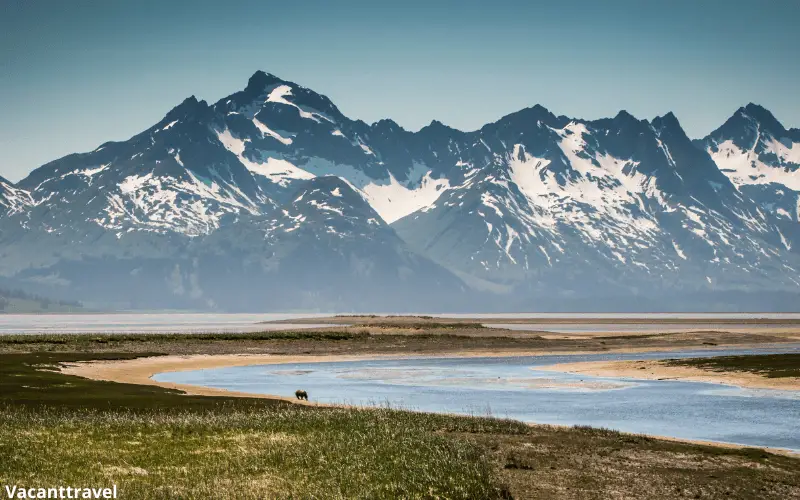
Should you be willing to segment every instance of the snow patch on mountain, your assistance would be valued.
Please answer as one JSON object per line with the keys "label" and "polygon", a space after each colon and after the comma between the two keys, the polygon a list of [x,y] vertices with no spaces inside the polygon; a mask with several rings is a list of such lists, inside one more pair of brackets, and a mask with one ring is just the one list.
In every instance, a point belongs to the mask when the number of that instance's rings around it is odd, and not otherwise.
{"label": "snow patch on mountain", "polygon": [[559,136],[558,146],[567,162],[570,174],[558,179],[550,167],[553,160],[531,156],[521,144],[516,144],[506,158],[511,180],[525,197],[529,203],[528,217],[539,228],[554,228],[559,222],[568,224],[581,231],[587,241],[609,242],[607,236],[611,231],[651,239],[661,231],[656,220],[644,207],[643,196],[660,196],[647,177],[637,171],[638,162],[614,157],[606,153],[594,151],[588,145],[585,137],[592,134],[584,123],[571,122],[562,129],[552,129]]}
{"label": "snow patch on mountain", "polygon": [[292,145],[293,139],[288,137],[284,137],[277,132],[272,130],[257,118],[254,117],[252,120],[253,124],[261,131],[263,136],[270,136],[274,138],[285,145]]}
{"label": "snow patch on mountain", "polygon": [[[762,184],[781,184],[793,190],[800,191],[800,143],[792,143],[790,148],[783,142],[770,138],[764,143],[765,148],[762,153],[756,152],[757,141],[751,149],[746,150],[738,147],[731,139],[716,145],[716,149],[709,147],[708,152],[723,173],[738,187],[745,185]],[[765,154],[774,156],[780,160],[780,164],[769,164],[761,159]],[[797,165],[796,170],[790,170],[781,166],[787,163]]]}
{"label": "snow patch on mountain", "polygon": [[165,131],[171,128],[176,125],[179,121],[180,120],[175,120],[169,123],[161,129],[158,131]]}
{"label": "snow patch on mountain", "polygon": [[510,157],[508,163],[511,175],[511,179],[528,199],[535,203],[539,196],[547,196],[553,192],[548,186],[557,186],[558,184],[554,177],[554,173],[545,169],[552,161],[544,158],[536,158],[527,153],[521,144],[516,144]]}
{"label": "snow patch on mountain", "polygon": [[[350,165],[338,164],[324,158],[312,157],[305,164],[295,165],[287,161],[281,163],[285,170],[285,179],[309,179],[314,177],[335,176],[346,182],[367,201],[386,223],[391,223],[434,202],[445,191],[449,188],[449,182],[446,178],[434,179],[430,169],[423,164],[415,163],[407,175],[407,181],[398,181],[390,172],[387,179],[373,179],[357,168]],[[273,171],[261,175],[276,176]],[[252,165],[247,168],[256,171]]]}
{"label": "snow patch on mountain", "polygon": [[286,186],[291,180],[302,179],[310,179],[316,176],[296,166],[292,163],[286,160],[269,156],[268,153],[258,150],[257,153],[261,155],[260,161],[255,161],[248,158],[244,155],[248,140],[243,140],[236,137],[231,134],[230,129],[226,129],[216,132],[218,139],[225,147],[229,151],[237,156],[241,164],[245,166],[251,173],[265,177],[271,181],[282,186]]}
{"label": "snow patch on mountain", "polygon": [[365,152],[363,153],[370,155],[375,156],[375,154],[372,150],[371,148],[361,142],[357,142],[358,146]]}
{"label": "snow patch on mountain", "polygon": [[108,206],[104,209],[105,215],[95,220],[97,224],[108,229],[118,230],[131,227],[162,232],[169,230],[181,232],[189,236],[196,236],[208,233],[219,227],[220,218],[226,214],[238,214],[242,209],[254,214],[258,212],[250,200],[238,199],[214,181],[202,180],[188,170],[189,181],[177,179],[170,176],[155,177],[152,173],[128,176],[118,186],[118,193],[107,194]]}
{"label": "snow patch on mountain", "polygon": [[27,190],[14,187],[11,183],[0,177],[0,217],[7,214],[12,214],[23,211],[35,203],[31,195]]}
{"label": "snow patch on mountain", "polygon": [[231,152],[240,157],[244,153],[246,146],[246,141],[232,135],[229,129],[227,128],[221,131],[217,131],[217,136],[222,145]]}
{"label": "snow patch on mountain", "polygon": [[101,165],[95,168],[90,168],[73,172],[73,174],[80,175],[89,178],[93,177],[95,175],[108,169],[111,163],[107,163],[109,164]]}
{"label": "snow patch on mountain", "polygon": [[310,179],[316,176],[296,166],[287,160],[266,156],[259,162],[252,161],[240,156],[240,160],[250,172],[266,177],[272,181],[282,186],[287,186],[291,180],[304,179]]}
{"label": "snow patch on mountain", "polygon": [[416,183],[408,182],[400,183],[390,172],[388,182],[384,183],[373,182],[365,185],[362,189],[373,208],[389,225],[401,218],[435,202],[449,186],[449,181],[445,179],[435,179],[431,177],[431,171],[426,171]]}
{"label": "snow patch on mountain", "polygon": [[678,244],[673,240],[672,243],[673,247],[677,254],[681,259],[687,260],[687,258],[685,254]]}
{"label": "snow patch on mountain", "polygon": [[720,169],[738,188],[749,185],[763,185],[772,184],[784,186],[795,191],[800,191],[800,142],[796,133],[786,130],[774,117],[770,112],[757,105],[751,104],[741,109],[721,127],[704,139],[704,147]]}
{"label": "snow patch on mountain", "polygon": [[[398,181],[390,171],[386,179],[373,179],[356,167],[349,165],[337,164],[326,159],[314,157],[309,159],[305,164],[298,165],[288,160],[274,157],[272,153],[259,150],[247,151],[249,139],[242,139],[233,135],[229,129],[216,130],[217,137],[226,149],[235,155],[250,172],[264,177],[282,186],[287,186],[290,181],[310,179],[319,176],[337,176],[347,181],[365,196],[369,203],[386,223],[391,223],[434,202],[449,186],[449,181],[445,178],[433,178],[431,171],[426,165],[414,161],[405,181]],[[371,149],[362,143],[358,142],[366,154],[374,155]],[[274,99],[281,99],[284,94],[279,93]]]}
{"label": "snow patch on mountain", "polygon": [[321,118],[331,123],[335,123],[333,120],[324,114],[316,110],[307,109],[296,104],[286,98],[292,95],[292,87],[284,83],[273,88],[269,93],[265,102],[272,102],[295,107],[298,111],[301,117],[313,120],[318,123],[321,123]]}
{"label": "snow patch on mountain", "polygon": [[562,137],[559,146],[574,170],[580,174],[580,179],[564,190],[575,199],[588,204],[599,211],[617,210],[622,203],[638,204],[639,198],[635,195],[643,192],[647,177],[635,171],[639,162],[616,158],[608,154],[593,152],[587,145],[583,135],[590,135],[585,124],[571,123],[563,129],[555,131]]}
{"label": "snow patch on mountain", "polygon": [[342,209],[328,205],[328,204],[315,200],[309,200],[309,204],[320,210],[337,213],[338,215],[343,216],[344,214]]}

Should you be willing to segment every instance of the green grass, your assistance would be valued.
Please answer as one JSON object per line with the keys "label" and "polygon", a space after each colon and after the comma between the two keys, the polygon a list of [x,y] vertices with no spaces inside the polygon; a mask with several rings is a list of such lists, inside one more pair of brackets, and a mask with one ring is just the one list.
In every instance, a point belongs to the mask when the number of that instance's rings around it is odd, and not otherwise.
{"label": "green grass", "polygon": [[0,456],[6,457],[0,476],[0,483],[52,486],[63,484],[119,485],[121,498],[262,498],[273,495],[309,498],[500,498],[506,494],[493,465],[477,444],[432,431],[443,419],[395,411],[340,409],[313,411],[295,406],[264,409],[210,409],[206,411],[126,413],[116,412],[0,409]]}
{"label": "green grass", "polygon": [[281,340],[351,340],[365,338],[370,334],[366,332],[332,331],[325,330],[319,331],[289,330],[287,331],[271,331],[247,333],[199,333],[107,334],[32,334],[0,335],[0,345],[59,344],[63,345],[96,344],[131,342],[151,342],[156,341],[167,342],[206,341],[238,341],[247,340],[258,341]]}
{"label": "green grass", "polygon": [[[149,353],[38,352],[0,354],[0,484],[40,486],[80,485],[119,486],[121,498],[470,498],[561,498],[565,499],[624,498],[719,498],[786,499],[800,496],[800,460],[755,449],[731,449],[672,442],[603,429],[532,426],[509,420],[418,413],[387,408],[359,409],[309,407],[265,399],[189,396],[157,387],[95,381],[55,372],[59,363],[101,359],[129,359]],[[159,344],[169,352],[170,343]]]}
{"label": "green grass", "polygon": [[138,334],[72,334],[0,335],[0,353],[61,352],[112,353],[163,353],[187,355],[192,354],[288,354],[292,355],[315,354],[327,354],[346,355],[390,353],[409,355],[413,353],[445,353],[449,350],[478,349],[507,349],[540,347],[543,343],[542,339],[530,337],[523,340],[504,336],[484,337],[462,335],[456,330],[419,330],[410,335],[388,331],[370,333],[370,328],[350,328],[346,330],[314,330],[274,331],[251,333],[214,333],[192,334],[170,333]]}
{"label": "green grass", "polygon": [[495,465],[480,447],[451,433],[524,432],[527,427],[517,422],[416,413],[387,409],[311,408],[265,399],[195,397],[156,387],[102,382],[64,375],[54,370],[58,363],[97,359],[128,359],[136,356],[63,353],[0,354],[0,457],[4,457],[0,475],[1,484],[118,484],[125,498],[211,498],[220,485],[239,493],[221,498],[259,498],[277,492],[284,496],[351,498],[359,495],[376,498],[500,498],[506,494]]}
{"label": "green grass", "polygon": [[674,359],[670,359],[662,361],[665,365],[694,367],[714,371],[730,371],[755,373],[769,378],[800,377],[800,354],[776,354],[770,355],[724,356],[719,357]]}
{"label": "green grass", "polygon": [[[0,354],[0,405],[19,407],[34,407],[97,409],[119,409],[134,410],[141,409],[174,408],[179,400],[181,408],[208,408],[210,398],[182,397],[179,392],[148,386],[97,381],[63,374],[58,371],[58,364],[78,361],[131,359],[149,355],[145,354],[57,353],[41,352],[43,353]],[[219,398],[220,402],[228,401],[240,404],[245,401],[234,398]]]}

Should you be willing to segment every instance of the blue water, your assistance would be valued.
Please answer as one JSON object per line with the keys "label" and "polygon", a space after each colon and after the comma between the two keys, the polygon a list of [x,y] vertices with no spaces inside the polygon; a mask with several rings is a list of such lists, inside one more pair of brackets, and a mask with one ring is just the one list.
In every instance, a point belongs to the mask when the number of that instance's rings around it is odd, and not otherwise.
{"label": "blue water", "polygon": [[538,370],[541,366],[557,363],[617,359],[651,359],[778,352],[800,352],[800,345],[775,349],[733,349],[721,351],[693,351],[654,353],[575,355],[499,358],[423,358],[368,361],[264,365],[157,374],[156,381],[181,383],[263,394],[292,395],[296,389],[306,389],[312,401],[373,406],[377,405],[416,410],[511,418],[527,422],[604,427],[630,432],[800,450],[800,392],[737,388],[718,384],[591,377]]}

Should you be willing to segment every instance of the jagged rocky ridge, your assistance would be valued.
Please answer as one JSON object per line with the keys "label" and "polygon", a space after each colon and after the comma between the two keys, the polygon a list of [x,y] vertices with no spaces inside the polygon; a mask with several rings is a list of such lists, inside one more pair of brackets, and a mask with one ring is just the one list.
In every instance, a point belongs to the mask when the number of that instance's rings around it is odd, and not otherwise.
{"label": "jagged rocky ridge", "polygon": [[0,217],[13,214],[25,210],[32,205],[33,201],[29,192],[25,190],[17,188],[8,180],[0,176]]}
{"label": "jagged rocky ridge", "polygon": [[159,123],[127,141],[107,143],[89,153],[71,155],[42,166],[16,185],[0,179],[0,281],[42,292],[118,307],[175,307],[235,310],[539,310],[588,309],[631,310],[792,308],[799,290],[797,243],[800,131],[785,129],[767,110],[749,104],[706,138],[691,142],[673,114],[642,121],[623,111],[614,118],[590,121],[557,116],[540,106],[521,110],[473,132],[461,132],[435,121],[417,132],[408,132],[389,119],[369,124],[346,118],[326,96],[259,71],[244,89],[211,105],[191,97],[170,111]]}

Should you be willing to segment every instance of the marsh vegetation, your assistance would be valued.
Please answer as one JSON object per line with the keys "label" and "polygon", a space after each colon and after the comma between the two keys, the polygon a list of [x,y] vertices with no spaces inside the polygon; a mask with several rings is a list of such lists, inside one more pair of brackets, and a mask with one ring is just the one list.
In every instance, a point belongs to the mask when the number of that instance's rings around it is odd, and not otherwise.
{"label": "marsh vegetation", "polygon": [[705,370],[723,372],[745,372],[758,374],[768,378],[800,377],[800,354],[770,354],[768,355],[727,356],[700,358],[672,359],[661,361],[668,366],[683,366],[700,368]]}
{"label": "marsh vegetation", "polygon": [[313,407],[266,399],[191,396],[158,387],[96,381],[63,374],[57,369],[62,363],[171,354],[224,353],[429,353],[456,350],[604,349],[622,342],[658,343],[664,339],[587,340],[564,343],[536,338],[460,336],[457,329],[424,330],[418,335],[379,335],[363,327],[331,330],[242,334],[61,335],[0,337],[0,483],[50,485],[73,483],[120,486],[121,498],[262,498],[266,497],[371,498],[554,498],[558,499],[621,498],[723,498],[782,499],[800,496],[800,459],[755,449],[725,448],[662,440],[600,429],[532,426],[509,420],[416,413],[386,407],[366,409]]}

